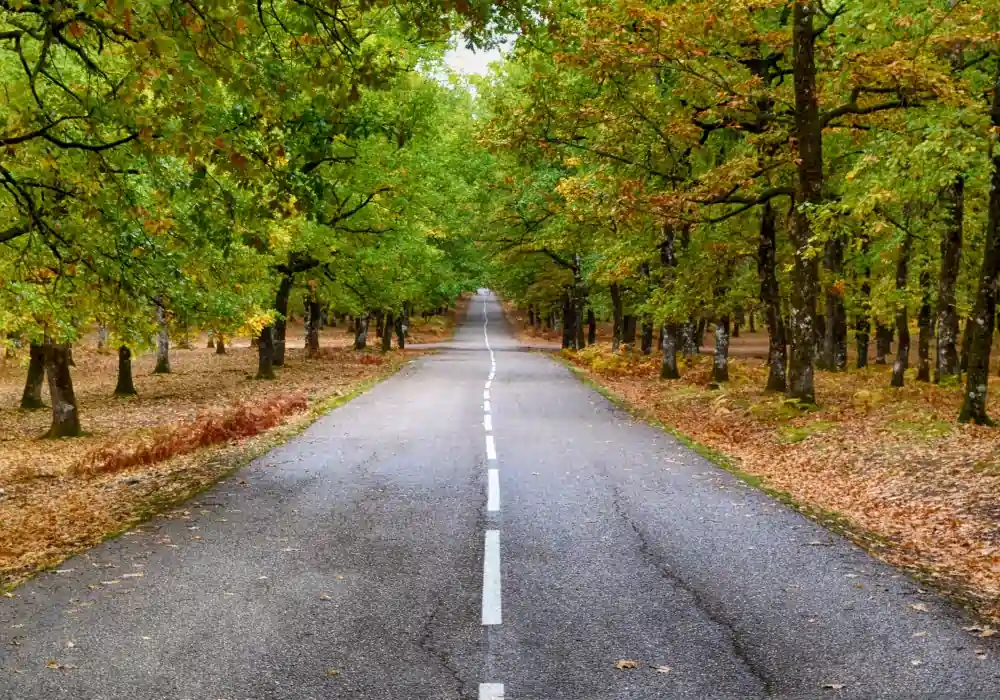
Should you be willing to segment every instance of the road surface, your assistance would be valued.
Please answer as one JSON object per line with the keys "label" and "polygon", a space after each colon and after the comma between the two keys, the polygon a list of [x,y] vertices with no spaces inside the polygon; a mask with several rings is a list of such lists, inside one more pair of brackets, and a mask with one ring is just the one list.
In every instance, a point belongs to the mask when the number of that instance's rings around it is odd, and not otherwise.
{"label": "road surface", "polygon": [[71,560],[18,589],[16,598],[0,602],[0,697],[15,699],[283,700],[358,699],[657,700],[679,698],[993,698],[1000,693],[998,645],[962,629],[969,624],[952,607],[889,567],[716,468],[660,431],[628,418],[547,356],[522,351],[509,333],[495,297],[479,295],[452,343],[320,420],[303,434],[195,500],[184,512],[154,521]]}

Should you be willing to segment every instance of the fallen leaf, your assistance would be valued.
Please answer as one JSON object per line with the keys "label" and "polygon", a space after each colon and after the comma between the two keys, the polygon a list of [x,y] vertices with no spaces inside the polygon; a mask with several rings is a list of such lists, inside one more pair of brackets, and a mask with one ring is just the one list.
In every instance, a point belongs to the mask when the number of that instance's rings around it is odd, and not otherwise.
{"label": "fallen leaf", "polygon": [[122,575],[122,578],[140,578],[144,576],[144,572],[138,572],[136,573],[127,573]]}
{"label": "fallen leaf", "polygon": [[916,611],[921,612],[929,612],[929,609],[925,603],[916,603],[914,604],[908,604],[907,608],[908,607]]}
{"label": "fallen leaf", "polygon": [[929,633],[926,631],[919,631],[912,634],[913,637],[922,637],[927,635]]}
{"label": "fallen leaf", "polygon": [[654,672],[666,674],[671,672],[672,668],[668,666],[654,666],[653,668]]}
{"label": "fallen leaf", "polygon": [[325,674],[329,677],[336,677],[341,675],[341,671],[336,669],[328,669]]}
{"label": "fallen leaf", "polygon": [[319,595],[319,599],[322,600],[327,601],[332,600],[331,596],[330,596],[326,594]]}
{"label": "fallen leaf", "polygon": [[910,661],[911,666],[918,667],[924,665],[924,662],[920,660],[914,659]]}
{"label": "fallen leaf", "polygon": [[639,662],[631,660],[623,660],[616,661],[615,667],[620,670],[628,670],[635,669],[639,668]]}
{"label": "fallen leaf", "polygon": [[846,685],[842,683],[826,683],[822,685],[822,689],[838,690],[843,689]]}
{"label": "fallen leaf", "polygon": [[120,584],[121,582],[120,580],[116,579],[114,580],[104,581],[100,582],[104,585],[109,585]]}

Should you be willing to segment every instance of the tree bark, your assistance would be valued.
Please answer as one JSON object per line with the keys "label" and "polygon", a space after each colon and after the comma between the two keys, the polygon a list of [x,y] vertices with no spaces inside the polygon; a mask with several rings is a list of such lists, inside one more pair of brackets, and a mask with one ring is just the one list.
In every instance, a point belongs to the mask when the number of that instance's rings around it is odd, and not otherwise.
{"label": "tree bark", "polygon": [[42,396],[42,389],[45,377],[45,361],[44,348],[42,344],[31,342],[29,350],[29,366],[25,384],[19,408],[26,409],[36,409],[44,407]]}
{"label": "tree bark", "polygon": [[258,372],[255,379],[262,380],[270,380],[275,379],[274,364],[274,351],[273,326],[267,326],[260,331],[258,343]]}
{"label": "tree bark", "polygon": [[154,374],[165,374],[171,372],[169,357],[169,336],[165,306],[156,301],[156,318],[159,329],[157,335],[157,349],[156,364],[154,370]]}
{"label": "tree bark", "polygon": [[53,438],[74,437],[81,434],[78,409],[73,387],[69,362],[69,345],[55,343],[47,339],[44,345],[45,371],[48,379],[52,410],[52,424],[45,437]]}
{"label": "tree bark", "polygon": [[398,348],[401,350],[405,349],[408,324],[408,317],[405,311],[396,317],[394,326],[396,334]]}
{"label": "tree bark", "polygon": [[787,348],[784,323],[781,315],[780,302],[780,291],[776,271],[776,229],[775,214],[770,202],[764,204],[761,222],[758,247],[758,276],[760,284],[760,294],[769,336],[769,374],[765,390],[784,392],[787,387]]}
{"label": "tree bark", "polygon": [[113,394],[120,396],[127,396],[136,395],[137,392],[134,386],[132,369],[131,350],[125,345],[121,345],[118,351],[118,370],[117,383]]}
{"label": "tree bark", "polygon": [[[666,380],[680,379],[677,357],[680,338],[680,328],[677,324],[667,322],[661,328],[660,347],[662,355],[660,378]],[[664,269],[665,285],[671,285],[678,263],[676,252],[676,229],[672,226],[665,226],[663,233],[663,238],[660,245],[660,261]]]}
{"label": "tree bark", "polygon": [[930,343],[933,331],[932,326],[931,287],[931,276],[930,271],[925,269],[920,273],[920,282],[922,293],[922,301],[918,317],[919,332],[918,337],[918,368],[917,381],[931,382],[930,355]]}
{"label": "tree bark", "polygon": [[958,351],[959,323],[956,298],[956,287],[960,269],[963,238],[965,203],[965,179],[959,175],[945,191],[944,196],[949,213],[949,219],[941,243],[941,265],[938,288],[936,339],[936,368],[935,381],[939,382],[943,379],[960,377],[961,367]]}
{"label": "tree bark", "polygon": [[215,340],[216,333],[210,330],[207,334],[207,339],[206,348],[211,349],[215,349],[216,345]]}
{"label": "tree bark", "polygon": [[861,295],[860,306],[855,322],[855,334],[857,357],[857,368],[861,369],[868,366],[868,361],[871,327],[871,268],[868,258],[870,247],[870,238],[864,236],[862,242],[862,255],[864,262],[864,280],[861,285],[860,290]]}
{"label": "tree bark", "polygon": [[532,327],[535,325],[535,313],[533,304],[529,304],[527,309],[528,313],[528,325]]}
{"label": "tree bark", "polygon": [[98,326],[97,341],[97,349],[102,350],[106,347],[108,339],[108,330],[106,325],[102,324]]}
{"label": "tree bark", "polygon": [[319,354],[319,340],[320,328],[322,321],[321,307],[320,303],[314,294],[310,294],[306,300],[307,318],[305,344],[307,357],[314,358]]}
{"label": "tree bark", "polygon": [[286,353],[286,340],[289,299],[293,283],[293,276],[286,275],[281,278],[275,299],[275,309],[278,314],[273,326],[273,364],[277,367],[283,366]]}
{"label": "tree bark", "polygon": [[394,321],[392,312],[390,311],[384,314],[383,319],[381,337],[381,352],[388,352],[391,350],[393,326]]}
{"label": "tree bark", "polygon": [[810,251],[812,244],[812,229],[807,206],[822,201],[823,168],[822,133],[816,88],[815,41],[814,17],[817,11],[816,0],[794,0],[792,13],[793,27],[793,67],[795,107],[795,134],[797,142],[797,171],[796,194],[791,223],[791,237],[795,256],[792,273],[791,306],[791,331],[793,347],[788,377],[787,396],[806,404],[815,404],[814,370],[815,314],[818,285],[818,265]]}
{"label": "tree bark", "polygon": [[713,361],[712,380],[714,384],[721,384],[729,381],[728,366],[730,339],[730,319],[728,314],[717,319],[715,323],[715,349]]}
{"label": "tree bark", "polygon": [[904,384],[904,373],[908,368],[910,339],[907,306],[905,299],[909,267],[909,261],[912,250],[912,236],[908,231],[904,237],[897,262],[896,279],[896,289],[902,298],[896,312],[896,328],[898,337],[896,353],[892,371],[891,386],[901,388]]}
{"label": "tree bark", "polygon": [[216,334],[215,350],[217,355],[222,355],[226,354],[225,337],[220,333]]}
{"label": "tree bark", "polygon": [[660,373],[660,378],[666,380],[674,380],[680,378],[677,356],[679,351],[678,342],[681,330],[679,326],[675,324],[667,324],[664,328],[662,334],[662,350],[663,356]]}
{"label": "tree bark", "polygon": [[641,351],[643,355],[650,355],[652,351],[654,329],[652,319],[648,316],[643,316],[642,320],[641,337]]}
{"label": "tree bark", "polygon": [[356,317],[355,322],[355,331],[354,350],[362,350],[366,349],[369,320],[369,316],[367,314]]}
{"label": "tree bark", "polygon": [[628,314],[623,317],[623,344],[631,351],[634,346],[636,338],[636,316]]}
{"label": "tree bark", "polygon": [[887,365],[887,355],[891,353],[892,334],[891,329],[880,321],[876,319],[876,352],[875,365]]}
{"label": "tree bark", "polygon": [[587,335],[587,346],[596,344],[596,333],[597,327],[595,314],[592,308],[588,308],[587,315],[588,332]]}
{"label": "tree bark", "polygon": [[612,351],[614,354],[619,351],[623,336],[623,305],[621,291],[617,283],[610,284],[610,292],[612,303],[613,326]]}
{"label": "tree bark", "polygon": [[842,288],[844,244],[842,235],[833,235],[826,243],[824,254],[824,267],[832,279],[826,290],[825,313],[827,322],[823,342],[823,365],[830,371],[845,371],[847,364],[847,320]]}
{"label": "tree bark", "polygon": [[572,349],[575,344],[575,325],[574,320],[575,306],[569,290],[564,290],[562,302],[563,306],[562,346],[563,349]]}
{"label": "tree bark", "polygon": [[[994,143],[992,151],[992,180],[990,192],[984,254],[975,306],[969,323],[973,325],[969,347],[965,400],[959,416],[960,422],[994,425],[986,413],[989,367],[997,304],[997,286],[1000,279],[1000,149]],[[994,132],[1000,131],[1000,66],[999,64],[994,86],[991,120]]]}
{"label": "tree bark", "polygon": [[385,328],[385,312],[382,310],[378,310],[374,312],[374,316],[376,325],[375,331],[377,337],[381,339],[383,337]]}

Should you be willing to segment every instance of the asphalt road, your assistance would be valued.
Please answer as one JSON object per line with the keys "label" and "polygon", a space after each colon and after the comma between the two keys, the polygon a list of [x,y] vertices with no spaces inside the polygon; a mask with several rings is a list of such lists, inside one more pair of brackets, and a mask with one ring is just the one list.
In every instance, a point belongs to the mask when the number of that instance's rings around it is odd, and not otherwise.
{"label": "asphalt road", "polygon": [[[550,358],[522,351],[506,329],[496,299],[481,294],[453,342],[314,424],[306,433],[204,494],[174,517],[156,519],[37,578],[0,603],[0,697],[14,699],[269,700],[505,698],[509,700],[658,700],[680,698],[1000,698],[1000,646],[962,629],[970,624],[950,605],[851,545],[726,474],[653,427],[633,422]],[[622,659],[639,662],[637,670],[615,668]]]}

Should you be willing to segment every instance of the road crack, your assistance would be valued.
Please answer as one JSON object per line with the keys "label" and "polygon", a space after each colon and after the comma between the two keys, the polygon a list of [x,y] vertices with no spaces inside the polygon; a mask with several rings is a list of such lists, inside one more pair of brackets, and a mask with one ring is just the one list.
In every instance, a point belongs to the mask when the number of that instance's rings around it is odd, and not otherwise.
{"label": "road crack", "polygon": [[468,684],[457,667],[453,665],[447,652],[438,649],[433,641],[435,622],[438,614],[444,606],[445,599],[443,596],[438,598],[423,622],[421,634],[418,643],[419,647],[438,663],[441,667],[445,669],[454,681],[457,688],[457,693],[456,697],[460,700],[467,700],[473,697],[467,693],[466,688]]}
{"label": "road crack", "polygon": [[690,597],[696,609],[710,621],[726,631],[734,655],[753,677],[757,679],[763,687],[765,695],[770,696],[776,693],[774,680],[762,666],[757,663],[751,654],[747,639],[721,611],[701,594],[697,589],[671,571],[652,547],[645,532],[624,508],[619,490],[615,488],[612,491],[612,506],[615,512],[633,532],[639,543],[639,552],[655,565],[661,576]]}

